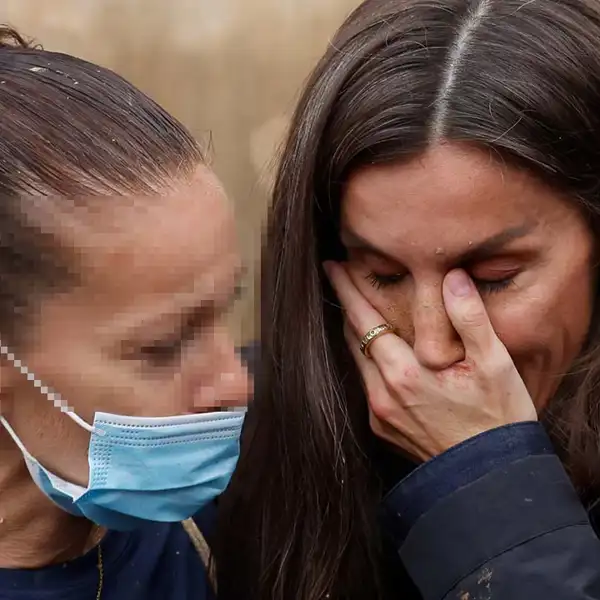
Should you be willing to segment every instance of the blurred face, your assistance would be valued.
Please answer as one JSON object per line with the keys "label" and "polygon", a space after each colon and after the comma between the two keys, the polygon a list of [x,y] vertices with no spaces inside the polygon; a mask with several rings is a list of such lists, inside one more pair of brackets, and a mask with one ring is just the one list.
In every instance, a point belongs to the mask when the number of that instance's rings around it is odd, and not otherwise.
{"label": "blurred face", "polygon": [[362,292],[412,346],[419,361],[430,369],[441,370],[464,358],[464,349],[446,314],[442,298],[442,282],[448,271],[459,266],[466,269],[478,287],[495,330],[511,355],[539,411],[546,405],[583,345],[591,316],[593,285],[591,273],[592,236],[575,207],[530,176],[496,162],[493,155],[453,145],[442,145],[406,165],[372,166],[358,172],[349,180],[342,204],[342,240],[347,249],[350,273]]}
{"label": "blurred face", "polygon": [[[25,350],[17,356],[47,385],[58,392],[78,415],[91,424],[96,411],[138,416],[170,416],[246,405],[249,389],[248,375],[234,350],[234,343],[227,330],[227,319],[240,282],[241,266],[236,247],[234,222],[231,209],[215,177],[205,167],[200,167],[191,183],[184,184],[168,194],[153,198],[101,199],[98,210],[77,211],[64,218],[57,237],[76,255],[82,282],[69,291],[44,298]],[[43,465],[74,483],[87,484],[87,450],[90,435],[59,411],[13,368],[5,365],[2,370],[2,412],[29,450]]]}

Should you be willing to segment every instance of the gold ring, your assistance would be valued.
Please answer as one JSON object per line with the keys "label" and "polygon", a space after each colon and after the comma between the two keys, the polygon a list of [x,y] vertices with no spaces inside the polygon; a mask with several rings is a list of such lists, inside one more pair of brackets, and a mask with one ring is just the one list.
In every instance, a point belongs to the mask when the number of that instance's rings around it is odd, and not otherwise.
{"label": "gold ring", "polygon": [[370,358],[370,355],[368,351],[369,347],[375,339],[383,335],[390,333],[395,333],[394,327],[388,323],[384,323],[372,328],[365,334],[361,340],[360,345],[360,350],[366,358]]}

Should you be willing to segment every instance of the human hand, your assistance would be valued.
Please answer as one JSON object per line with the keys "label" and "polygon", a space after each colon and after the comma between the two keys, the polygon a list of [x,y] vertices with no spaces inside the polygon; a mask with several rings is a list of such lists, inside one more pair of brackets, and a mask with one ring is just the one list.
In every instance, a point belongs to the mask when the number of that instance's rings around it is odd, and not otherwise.
{"label": "human hand", "polygon": [[476,288],[464,270],[454,270],[445,277],[443,288],[445,309],[465,348],[465,359],[443,370],[435,371],[420,365],[411,347],[397,335],[382,335],[374,340],[369,347],[370,358],[365,357],[360,350],[360,339],[371,329],[387,321],[361,293],[342,264],[329,262],[325,266],[330,281],[345,312],[347,341],[362,376],[370,409],[371,426],[375,434],[420,460],[426,460],[482,432],[511,423],[537,420],[537,414],[530,396],[508,352],[494,331]]}

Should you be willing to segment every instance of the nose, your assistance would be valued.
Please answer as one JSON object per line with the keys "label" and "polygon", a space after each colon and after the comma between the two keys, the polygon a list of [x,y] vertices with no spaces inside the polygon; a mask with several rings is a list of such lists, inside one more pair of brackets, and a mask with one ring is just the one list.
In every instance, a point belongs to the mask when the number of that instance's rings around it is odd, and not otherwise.
{"label": "nose", "polygon": [[194,411],[198,412],[208,410],[212,408],[230,408],[246,406],[251,395],[252,382],[248,370],[236,348],[230,335],[225,331],[215,331],[213,335],[211,356],[207,363],[203,375],[201,384],[197,387],[193,396],[194,402]]}
{"label": "nose", "polygon": [[464,347],[447,314],[443,302],[441,283],[437,285],[430,285],[422,289],[415,295],[413,309],[413,350],[420,364],[433,370],[443,370],[464,359],[465,355]]}

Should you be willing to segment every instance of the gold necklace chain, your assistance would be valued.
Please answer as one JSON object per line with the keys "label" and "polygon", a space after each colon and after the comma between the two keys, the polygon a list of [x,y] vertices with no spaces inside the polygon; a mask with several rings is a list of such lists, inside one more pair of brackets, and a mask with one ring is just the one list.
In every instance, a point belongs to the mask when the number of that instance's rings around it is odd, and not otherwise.
{"label": "gold necklace chain", "polygon": [[[183,525],[200,557],[207,571],[208,577],[213,589],[216,593],[217,588],[216,581],[216,565],[211,559],[211,554],[210,549],[203,535],[192,518],[183,521]],[[97,588],[96,600],[101,600],[103,590],[104,578],[104,571],[101,539],[97,545],[98,590]]]}
{"label": "gold necklace chain", "polygon": [[97,547],[98,557],[97,567],[98,569],[98,587],[97,591],[96,600],[101,600],[102,593],[103,589],[104,577],[103,558],[102,553],[101,543],[99,543]]}

